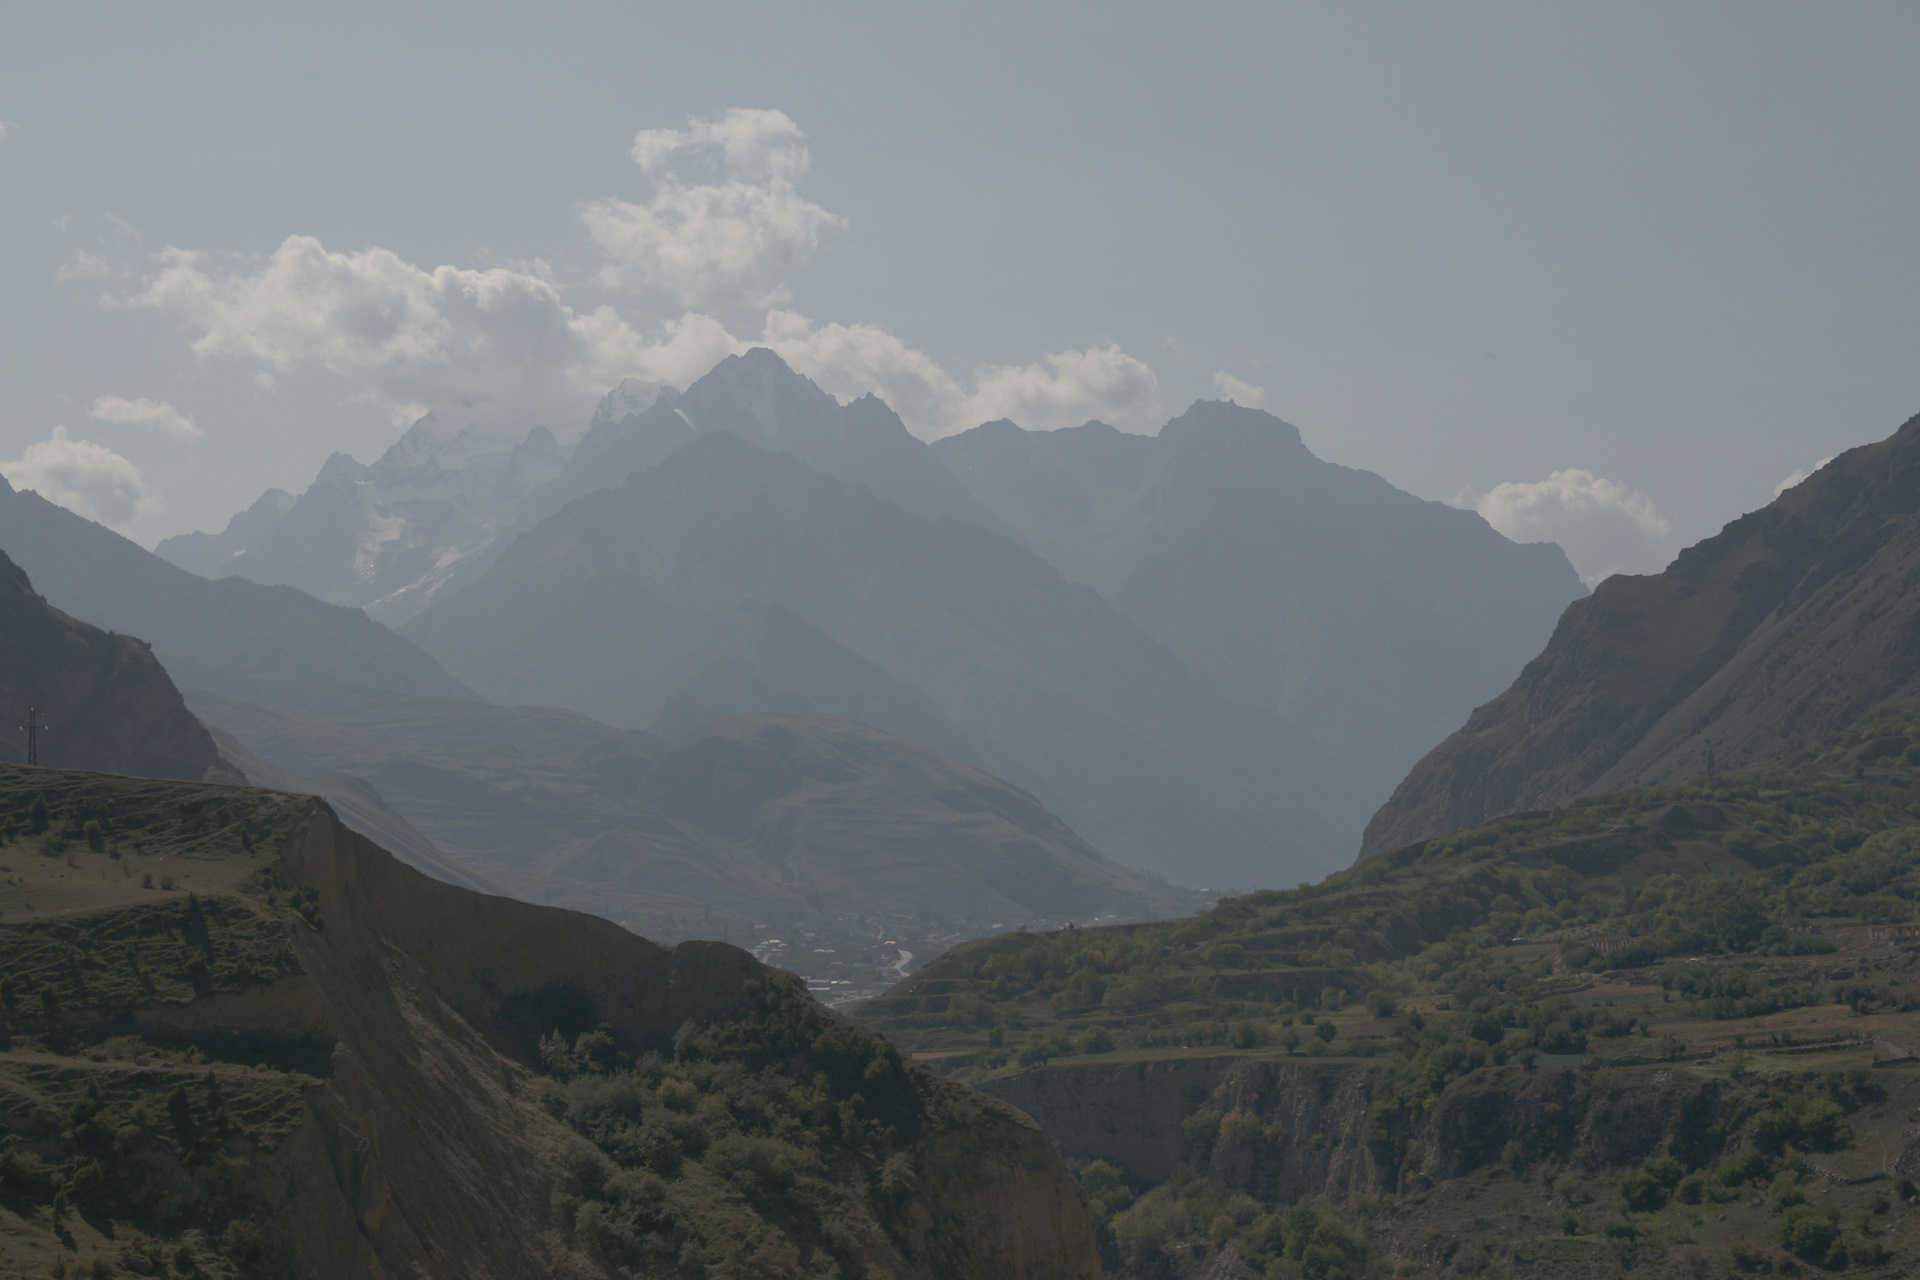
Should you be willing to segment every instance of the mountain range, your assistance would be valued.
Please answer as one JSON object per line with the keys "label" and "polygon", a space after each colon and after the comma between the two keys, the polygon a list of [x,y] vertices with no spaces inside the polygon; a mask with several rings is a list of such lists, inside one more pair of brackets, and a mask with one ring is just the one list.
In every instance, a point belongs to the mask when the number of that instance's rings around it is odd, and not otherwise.
{"label": "mountain range", "polygon": [[146,640],[178,686],[202,688],[289,709],[327,710],[407,695],[459,699],[474,696],[425,653],[355,609],[325,604],[300,591],[231,577],[213,582],[174,565],[116,533],[27,491],[16,491],[0,477],[0,546],[50,601],[79,620]]}
{"label": "mountain range", "polygon": [[[1510,680],[1582,587],[1557,546],[1512,544],[1475,515],[1400,493],[1378,477],[1319,461],[1279,418],[1226,403],[1201,402],[1153,436],[1127,435],[1100,424],[1041,434],[999,422],[927,446],[872,395],[843,405],[762,348],[726,360],[681,393],[629,381],[609,393],[571,450],[545,431],[442,414],[423,419],[370,468],[337,456],[300,498],[270,492],[220,534],[171,539],[160,549],[199,570],[288,583],[395,623],[462,683],[494,701],[567,707],[622,728],[672,734],[716,717],[763,712],[852,718],[998,775],[1029,791],[1100,849],[1188,884],[1287,883],[1346,861],[1365,817],[1417,757]],[[202,681],[188,682],[252,702],[286,705]]]}
{"label": "mountain range", "polygon": [[1418,763],[1366,827],[1364,853],[1389,850],[1510,812],[1543,808],[1631,785],[1675,782],[1720,769],[1742,768],[1858,722],[1878,708],[1920,691],[1920,418],[1915,417],[1884,441],[1845,452],[1773,501],[1684,552],[1660,575],[1611,577],[1567,610],[1544,650],[1506,690]]}
{"label": "mountain range", "polygon": [[998,528],[995,518],[966,492],[884,403],[870,395],[843,406],[763,348],[728,358],[683,393],[629,379],[605,396],[577,444],[565,450],[548,428],[498,413],[438,411],[423,416],[370,466],[336,452],[299,497],[272,489],[218,534],[192,533],[163,540],[156,553],[198,574],[293,586],[328,602],[362,607],[371,617],[395,626],[480,575],[513,539],[570,501],[661,462],[676,447],[706,431],[727,431],[779,452],[791,452],[816,470],[863,484],[921,514],[965,518]]}
{"label": "mountain range", "polygon": [[[299,716],[196,691],[188,696],[195,713],[238,747],[235,756],[327,796],[357,830],[377,830],[400,853],[417,832],[446,860],[526,898],[594,910],[656,937],[678,932],[669,919],[725,924],[737,934],[757,919],[785,933],[792,922],[827,914],[877,913],[982,928],[992,921],[1158,915],[1188,907],[1192,899],[1108,861],[1027,794],[990,775],[861,724],[817,716],[752,715],[707,722],[669,738],[612,728],[580,714],[547,708],[401,699],[328,717]],[[376,801],[406,824],[398,833],[351,810]]]}
{"label": "mountain range", "polygon": [[[688,614],[770,600],[912,690],[972,746],[955,754],[1031,791],[1095,845],[1126,861],[1192,883],[1233,884],[1276,874],[1305,874],[1344,844],[1362,797],[1317,748],[1279,717],[1234,703],[1090,589],[1073,584],[1020,545],[967,521],[923,519],[871,493],[722,431],[685,444],[661,465],[575,502],[516,542],[483,578],[410,621],[402,632],[498,702],[537,702],[604,714],[616,724],[635,726],[648,711],[610,699],[623,670],[659,671],[646,642]],[[809,684],[798,693],[825,704],[833,691]],[[909,729],[883,718],[875,727],[902,734]],[[763,696],[751,682],[732,696]]]}

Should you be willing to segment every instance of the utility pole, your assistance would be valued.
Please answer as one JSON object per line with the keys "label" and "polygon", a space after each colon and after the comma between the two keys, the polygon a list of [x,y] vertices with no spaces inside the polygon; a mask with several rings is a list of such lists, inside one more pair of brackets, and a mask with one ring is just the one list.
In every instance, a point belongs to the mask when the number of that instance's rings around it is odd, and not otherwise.
{"label": "utility pole", "polygon": [[37,739],[39,730],[46,727],[37,721],[38,712],[37,708],[30,707],[27,714],[27,723],[23,727],[26,734],[26,764],[37,765]]}

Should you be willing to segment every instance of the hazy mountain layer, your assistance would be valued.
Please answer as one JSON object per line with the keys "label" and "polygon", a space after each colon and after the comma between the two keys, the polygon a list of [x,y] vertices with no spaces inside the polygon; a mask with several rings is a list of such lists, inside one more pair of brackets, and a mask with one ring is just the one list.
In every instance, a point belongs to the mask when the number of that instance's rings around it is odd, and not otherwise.
{"label": "hazy mountain layer", "polygon": [[1181,908],[1185,900],[1102,857],[1027,793],[921,746],[848,721],[820,717],[744,716],[701,725],[669,738],[618,730],[569,712],[467,703],[397,702],[325,719],[289,715],[196,693],[193,706],[255,756],[299,778],[355,778],[455,863],[499,878],[526,896],[600,894],[599,913],[713,912],[720,921],[790,920],[818,913],[889,913],[951,923],[1150,915]]}
{"label": "hazy mountain layer", "polygon": [[0,478],[0,544],[54,606],[94,625],[143,637],[180,687],[197,687],[287,708],[325,710],[404,694],[450,698],[473,696],[429,656],[356,610],[328,605],[289,587],[265,587],[235,577],[212,582],[181,569],[111,531],[28,492],[17,492]]}
{"label": "hazy mountain layer", "polygon": [[1294,427],[1266,413],[1221,402],[1200,402],[1152,436],[1124,434],[1102,423],[1049,432],[1027,432],[1003,420],[939,441],[934,447],[969,489],[1067,577],[1091,586],[1233,696],[1279,713],[1347,760],[1382,797],[1415,760],[1510,682],[1548,637],[1560,612],[1584,590],[1562,551],[1554,544],[1515,545],[1477,515],[1402,493],[1376,475],[1323,462],[1308,451]]}
{"label": "hazy mountain layer", "polygon": [[1508,812],[1550,806],[1578,795],[1603,793],[1637,782],[1670,782],[1706,772],[1710,748],[1722,768],[1742,767],[1854,722],[1881,704],[1920,689],[1920,417],[1883,442],[1849,451],[1763,508],[1684,552],[1661,575],[1612,577],[1567,612],[1546,648],[1508,689],[1417,765],[1367,827],[1365,851],[1389,849]]}
{"label": "hazy mountain layer", "polygon": [[54,727],[39,736],[38,760],[43,765],[158,778],[240,780],[223,764],[213,739],[187,708],[167,674],[145,644],[132,636],[109,634],[60,612],[34,592],[26,574],[0,551],[0,762],[26,761],[25,724],[30,707]]}
{"label": "hazy mountain layer", "polygon": [[1185,883],[1267,883],[1293,881],[1346,858],[1361,804],[1350,779],[1279,717],[1238,706],[1088,588],[1072,584],[1023,547],[969,522],[924,520],[847,483],[723,433],[709,433],[620,487],[581,498],[519,540],[481,580],[415,618],[404,631],[488,694],[505,703],[539,699],[590,713],[604,713],[620,671],[647,672],[654,662],[648,641],[664,606],[695,611],[773,600],[914,690],[978,745],[985,766],[1032,792],[1099,848]]}

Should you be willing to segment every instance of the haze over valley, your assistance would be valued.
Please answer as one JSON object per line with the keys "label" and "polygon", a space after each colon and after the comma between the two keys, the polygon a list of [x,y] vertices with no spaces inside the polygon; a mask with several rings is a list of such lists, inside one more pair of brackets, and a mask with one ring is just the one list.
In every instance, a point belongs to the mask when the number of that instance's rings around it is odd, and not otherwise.
{"label": "haze over valley", "polygon": [[1915,382],[1917,14],[1902,6],[1549,9],[773,6],[730,6],[23,11],[0,48],[0,1276],[254,1280],[1435,1280],[1905,1276],[1920,1269],[1920,426]]}

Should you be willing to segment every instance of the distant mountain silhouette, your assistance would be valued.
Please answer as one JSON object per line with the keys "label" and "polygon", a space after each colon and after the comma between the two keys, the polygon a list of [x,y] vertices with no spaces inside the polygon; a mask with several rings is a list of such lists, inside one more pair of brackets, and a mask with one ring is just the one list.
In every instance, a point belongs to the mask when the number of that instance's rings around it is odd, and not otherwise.
{"label": "distant mountain silhouette", "polygon": [[[1278,716],[1238,705],[1088,588],[1073,585],[1025,548],[972,522],[924,519],[873,493],[717,430],[684,445],[659,466],[574,502],[517,541],[483,578],[413,619],[402,630],[487,695],[506,703],[541,699],[638,728],[671,698],[655,698],[628,718],[609,711],[628,684],[644,685],[687,654],[687,619],[752,603],[782,605],[808,628],[782,623],[795,637],[816,632],[866,662],[858,667],[814,641],[818,661],[787,664],[782,680],[822,712],[865,715],[881,730],[933,737],[934,729],[904,726],[900,688],[950,723],[973,749],[964,756],[1032,792],[1091,842],[1125,861],[1191,884],[1289,883],[1346,859],[1365,801],[1338,768]],[[844,710],[849,687],[884,703],[877,713]],[[700,711],[758,709],[708,698]]]}
{"label": "distant mountain silhouette", "polygon": [[1347,761],[1374,795],[1385,796],[1411,763],[1513,679],[1584,588],[1558,545],[1509,542],[1478,515],[1407,495],[1376,475],[1324,462],[1307,450],[1296,428],[1269,414],[1223,402],[1198,402],[1154,436],[1124,434],[1103,423],[1032,433],[1003,420],[939,441],[934,447],[968,489],[1069,578],[1092,587],[1231,695],[1284,716]]}
{"label": "distant mountain silhouette", "polygon": [[222,761],[211,735],[188,710],[176,688],[144,642],[132,636],[107,633],[55,609],[33,590],[26,572],[0,552],[0,718],[0,762],[26,762],[25,720],[30,707],[54,727],[40,738],[39,764],[49,767],[193,781],[241,781],[239,775]]}
{"label": "distant mountain silhouette", "polygon": [[492,547],[497,535],[517,519],[527,498],[560,474],[566,455],[547,428],[509,419],[437,411],[420,419],[372,465],[364,466],[346,454],[332,454],[311,486],[295,500],[273,489],[216,535],[196,533],[163,540],[157,554],[207,577],[239,576],[258,583],[290,585],[327,602],[362,608],[381,621],[395,622],[407,618],[448,587],[468,560]]}
{"label": "distant mountain silhouette", "polygon": [[1685,551],[1660,575],[1611,577],[1567,611],[1549,642],[1512,685],[1416,766],[1366,828],[1365,852],[1391,849],[1496,816],[1634,785],[1670,782],[1704,774],[1710,747],[1720,768],[1739,768],[1853,724],[1883,703],[1920,694],[1920,416],[1883,442],[1848,451],[1772,502]]}
{"label": "distant mountain silhouette", "polygon": [[425,653],[356,610],[325,604],[287,586],[263,586],[236,578],[210,581],[181,569],[114,532],[0,479],[0,545],[56,607],[97,626],[142,636],[179,686],[205,688],[271,705],[308,710],[328,710],[403,694],[455,698],[473,696]]}
{"label": "distant mountain silhouette", "polygon": [[404,700],[324,719],[289,715],[195,691],[193,705],[255,756],[295,775],[330,778],[330,800],[358,785],[371,812],[348,820],[379,824],[388,805],[396,822],[466,869],[490,869],[524,893],[586,890],[655,909],[712,909],[729,917],[794,918],[816,910],[913,913],[933,921],[1160,914],[1192,900],[1124,870],[1093,850],[1030,795],[924,747],[849,721],[816,716],[744,716],[709,722],[669,738],[611,728],[584,716],[550,709]]}
{"label": "distant mountain silhouette", "polygon": [[622,483],[629,474],[653,466],[700,432],[726,430],[778,452],[790,452],[817,470],[859,483],[923,516],[966,518],[1006,532],[999,520],[961,487],[928,445],[912,436],[891,409],[871,395],[843,406],[765,348],[726,359],[682,394],[629,379],[604,397],[581,440],[569,451],[545,428],[502,414],[438,411],[421,418],[371,466],[335,453],[299,498],[272,489],[218,534],[197,532],[166,539],[155,549],[161,556],[202,575],[290,585],[331,603],[355,606],[393,626],[484,574],[512,540],[577,497]]}

